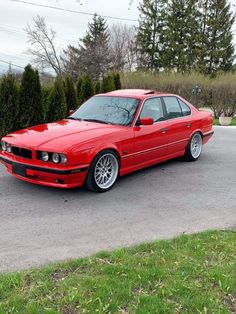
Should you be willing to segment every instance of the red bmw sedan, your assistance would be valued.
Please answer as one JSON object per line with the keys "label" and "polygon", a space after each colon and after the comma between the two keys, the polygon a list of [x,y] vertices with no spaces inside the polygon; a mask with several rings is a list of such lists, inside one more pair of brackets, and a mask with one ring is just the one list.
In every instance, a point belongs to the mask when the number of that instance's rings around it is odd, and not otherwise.
{"label": "red bmw sedan", "polygon": [[213,134],[213,120],[211,114],[207,112],[201,112],[180,96],[148,90],[121,90],[95,96],[86,101],[82,106],[66,119],[57,122],[35,126],[15,132],[4,137],[1,142],[0,160],[2,164],[6,166],[8,172],[17,178],[31,183],[62,188],[72,188],[85,185],[88,189],[99,192],[105,192],[112,188],[118,177],[129,173],[176,157],[183,156],[189,161],[196,161],[201,154],[203,144],[207,143]]}

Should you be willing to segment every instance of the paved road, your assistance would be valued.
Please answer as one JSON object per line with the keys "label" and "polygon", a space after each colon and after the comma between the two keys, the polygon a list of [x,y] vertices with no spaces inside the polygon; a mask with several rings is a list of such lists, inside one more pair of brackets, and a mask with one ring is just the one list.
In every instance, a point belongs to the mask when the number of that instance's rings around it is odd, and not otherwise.
{"label": "paved road", "polygon": [[171,161],[127,176],[121,179],[113,190],[104,194],[96,194],[82,190],[61,190],[31,185],[17,180],[6,173],[0,165],[0,271],[21,269],[38,266],[49,262],[88,255],[92,254],[100,250],[105,250],[149,240],[171,237],[184,232],[189,233],[206,229],[231,227],[236,225],[236,128],[216,128],[214,139],[206,146],[200,160],[194,163],[187,163],[180,160]]}

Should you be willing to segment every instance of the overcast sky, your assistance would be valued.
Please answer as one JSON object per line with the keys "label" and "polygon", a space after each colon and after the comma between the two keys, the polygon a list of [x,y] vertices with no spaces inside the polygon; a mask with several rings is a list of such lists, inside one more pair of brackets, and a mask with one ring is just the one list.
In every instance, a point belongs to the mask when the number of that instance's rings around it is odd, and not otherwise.
{"label": "overcast sky", "polygon": [[[24,29],[28,23],[32,23],[32,19],[37,15],[44,16],[47,24],[55,30],[57,34],[57,43],[58,49],[63,49],[69,44],[76,44],[79,38],[83,36],[86,30],[88,22],[91,20],[92,16],[67,12],[47,8],[43,8],[35,6],[17,2],[10,0],[0,0],[0,60],[11,62],[20,66],[24,66],[32,59],[25,54],[28,46],[26,35]],[[55,0],[24,0],[27,2],[36,3],[51,6],[56,6],[66,9],[79,11],[93,14],[96,13],[102,15],[133,20],[138,20],[138,11],[137,6],[140,0],[134,0],[132,6],[129,7],[130,0]],[[8,69],[8,65],[0,61],[0,71]],[[108,18],[107,20],[108,24],[118,23],[119,20]],[[124,22],[130,24],[134,24],[137,22],[128,21]],[[236,6],[236,0],[231,0],[232,4]]]}

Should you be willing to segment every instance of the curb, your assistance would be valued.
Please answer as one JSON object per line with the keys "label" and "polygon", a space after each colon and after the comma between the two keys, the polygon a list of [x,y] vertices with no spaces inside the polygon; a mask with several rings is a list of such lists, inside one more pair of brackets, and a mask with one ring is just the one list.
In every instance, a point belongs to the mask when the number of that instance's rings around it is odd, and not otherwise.
{"label": "curb", "polygon": [[213,125],[214,128],[218,128],[231,129],[236,129],[236,126],[225,126],[217,125]]}

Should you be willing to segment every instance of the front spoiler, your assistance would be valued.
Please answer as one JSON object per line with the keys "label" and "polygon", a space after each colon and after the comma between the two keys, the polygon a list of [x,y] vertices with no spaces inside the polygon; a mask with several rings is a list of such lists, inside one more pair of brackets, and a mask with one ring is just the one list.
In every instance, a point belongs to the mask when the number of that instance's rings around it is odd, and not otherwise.
{"label": "front spoiler", "polygon": [[[68,169],[59,169],[43,167],[27,164],[13,160],[0,156],[0,163],[6,166],[8,172],[12,175],[18,179],[34,184],[47,186],[61,188],[71,188],[83,186],[88,171],[89,165],[81,165],[81,167],[76,167]],[[24,168],[24,174],[14,172],[13,169],[17,165],[21,167],[22,165]]]}

